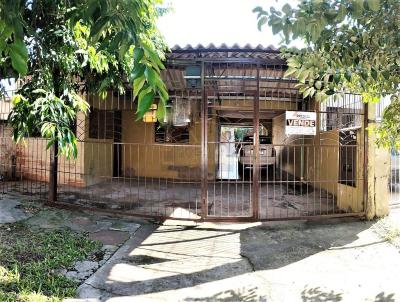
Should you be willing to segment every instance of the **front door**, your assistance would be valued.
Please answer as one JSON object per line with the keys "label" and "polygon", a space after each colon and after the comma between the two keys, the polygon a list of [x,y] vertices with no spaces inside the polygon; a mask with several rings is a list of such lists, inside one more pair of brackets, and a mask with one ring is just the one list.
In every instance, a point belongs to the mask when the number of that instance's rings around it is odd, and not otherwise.
{"label": "front door", "polygon": [[247,158],[244,158],[245,150],[254,150],[254,129],[259,128],[254,126],[254,94],[247,96],[238,96],[237,100],[231,95],[226,100],[208,95],[206,127],[207,131],[207,142],[206,146],[207,158],[207,176],[206,189],[207,193],[206,204],[207,213],[206,217],[211,218],[248,219],[253,217],[254,195],[253,174],[254,172],[256,151],[246,152]]}

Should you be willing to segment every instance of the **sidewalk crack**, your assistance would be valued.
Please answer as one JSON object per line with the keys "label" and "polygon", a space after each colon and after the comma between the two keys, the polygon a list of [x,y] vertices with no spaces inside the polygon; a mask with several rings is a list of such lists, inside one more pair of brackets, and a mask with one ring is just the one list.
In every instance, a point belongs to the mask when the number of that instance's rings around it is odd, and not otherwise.
{"label": "sidewalk crack", "polygon": [[242,253],[238,254],[247,261],[251,268],[254,273],[256,271],[255,266],[254,264],[248,256]]}

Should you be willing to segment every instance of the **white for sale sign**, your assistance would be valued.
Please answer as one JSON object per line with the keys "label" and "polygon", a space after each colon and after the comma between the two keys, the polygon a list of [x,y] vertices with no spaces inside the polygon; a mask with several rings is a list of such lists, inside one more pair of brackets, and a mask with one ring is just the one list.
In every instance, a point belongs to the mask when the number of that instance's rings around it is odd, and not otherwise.
{"label": "white for sale sign", "polygon": [[316,112],[290,111],[286,111],[286,124],[285,131],[286,135],[316,135]]}

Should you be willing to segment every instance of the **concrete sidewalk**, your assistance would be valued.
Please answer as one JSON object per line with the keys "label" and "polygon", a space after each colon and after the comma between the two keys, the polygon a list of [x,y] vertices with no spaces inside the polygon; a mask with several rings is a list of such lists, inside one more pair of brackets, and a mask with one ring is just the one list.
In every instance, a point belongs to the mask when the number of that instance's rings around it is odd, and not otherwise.
{"label": "concrete sidewalk", "polygon": [[398,250],[375,234],[372,228],[373,224],[355,220],[332,220],[323,222],[294,222],[259,224],[206,224],[187,226],[167,224],[157,227],[145,225],[99,270],[79,288],[79,301],[280,301],[398,301],[400,297],[400,254]]}
{"label": "concrete sidewalk", "polygon": [[[387,302],[400,301],[400,252],[400,208],[393,210],[388,218],[377,223],[346,219],[328,220],[317,222],[298,221],[260,224],[192,224],[180,225],[175,222],[166,222],[160,226],[121,218],[101,216],[90,211],[85,213],[45,207],[16,196],[3,196],[0,200],[0,224],[18,221],[38,230],[68,228],[78,232],[88,233],[91,238],[99,240],[107,247],[114,247],[109,258],[100,264],[100,268],[80,286],[78,298],[69,301],[109,301],[113,302],[132,301],[308,301],[364,301]],[[381,237],[376,234],[378,225]],[[388,243],[383,237],[393,243]]]}

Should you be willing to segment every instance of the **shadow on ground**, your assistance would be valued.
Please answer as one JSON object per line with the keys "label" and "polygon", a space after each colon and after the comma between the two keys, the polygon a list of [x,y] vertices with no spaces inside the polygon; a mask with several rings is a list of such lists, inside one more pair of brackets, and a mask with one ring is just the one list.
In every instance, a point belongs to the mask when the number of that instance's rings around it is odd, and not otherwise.
{"label": "shadow on ground", "polygon": [[[319,258],[324,253],[333,259],[332,273],[335,277],[341,269],[345,275],[346,267],[335,268],[335,261],[342,262],[345,267],[347,261],[354,261],[354,253],[383,243],[379,238],[359,240],[360,234],[369,229],[373,223],[350,219],[336,219],[327,221],[311,222],[300,221],[259,225],[218,225],[206,224],[191,226],[162,225],[130,243],[126,250],[116,257],[110,265],[104,267],[84,284],[80,293],[82,298],[90,297],[85,289],[101,289],[103,294],[111,296],[163,298],[167,301],[172,297],[177,301],[287,301],[269,298],[276,287],[285,295],[285,289],[295,277],[291,275],[291,269],[296,274],[302,274],[309,279],[324,282],[323,278],[330,271],[318,270]],[[342,292],[327,289],[318,286],[308,287],[299,276],[297,287],[297,301],[342,301]],[[391,295],[385,296],[383,292],[374,299],[376,292],[368,294],[372,301],[391,301]],[[316,271],[312,278],[304,270],[309,266]]]}
{"label": "shadow on ground", "polygon": [[[311,222],[289,222],[272,224],[246,229],[240,232],[241,251],[241,255],[249,259],[253,265],[255,270],[277,269],[299,261],[312,255],[328,249],[336,249],[355,248],[346,246],[358,239],[358,234],[370,228],[373,222],[363,222],[352,219],[335,219],[333,220]],[[367,243],[370,244],[375,244],[381,241]]]}

